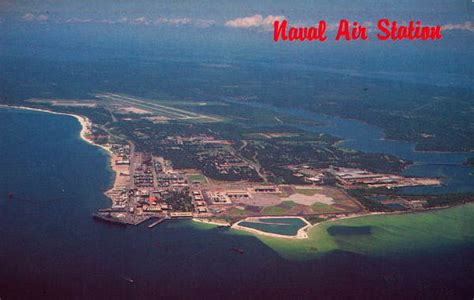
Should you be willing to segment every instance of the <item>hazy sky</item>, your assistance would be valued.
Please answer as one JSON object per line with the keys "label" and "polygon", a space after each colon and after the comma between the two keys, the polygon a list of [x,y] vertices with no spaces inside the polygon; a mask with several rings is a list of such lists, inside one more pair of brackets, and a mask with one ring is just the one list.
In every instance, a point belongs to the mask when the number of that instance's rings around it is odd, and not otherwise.
{"label": "hazy sky", "polygon": [[[266,62],[273,65],[289,63],[298,63],[302,69],[310,65],[320,67],[328,71],[355,74],[377,72],[377,76],[391,77],[396,71],[398,78],[413,78],[418,81],[433,82],[432,75],[443,77],[438,82],[473,87],[474,35],[474,4],[469,0],[309,0],[302,1],[272,0],[208,0],[204,1],[190,0],[179,1],[173,0],[160,1],[152,0],[108,0],[104,1],[42,0],[33,1],[11,0],[0,0],[0,61],[14,57],[40,58],[73,61],[99,61],[125,58],[146,61],[186,62],[190,61],[217,64]],[[303,25],[313,25],[323,19],[333,26],[342,18],[367,24],[370,30],[380,18],[388,18],[405,24],[410,20],[419,20],[428,25],[443,25],[443,40],[434,42],[406,41],[392,43],[378,41],[375,37],[366,42],[335,43],[333,39],[327,43],[274,43],[272,37],[272,21],[281,18],[289,19],[290,24]]]}
{"label": "hazy sky", "polygon": [[465,23],[474,20],[474,4],[469,0],[362,0],[276,1],[265,0],[261,1],[249,0],[237,1],[233,0],[197,1],[192,0],[178,1],[157,1],[145,0],[129,1],[111,0],[103,1],[41,0],[33,1],[4,0],[0,2],[0,17],[2,22],[21,21],[26,22],[75,23],[79,24],[90,23],[143,25],[168,26],[195,26],[203,28],[225,26],[227,22],[240,18],[254,18],[244,19],[241,28],[250,29],[263,29],[269,21],[278,16],[287,18],[292,22],[302,24],[313,24],[322,18],[334,23],[342,18],[346,18],[362,22],[369,21],[373,22],[385,17],[396,19],[403,22],[412,19],[418,19],[429,23],[457,25],[457,29],[465,29],[474,31],[474,26]]}

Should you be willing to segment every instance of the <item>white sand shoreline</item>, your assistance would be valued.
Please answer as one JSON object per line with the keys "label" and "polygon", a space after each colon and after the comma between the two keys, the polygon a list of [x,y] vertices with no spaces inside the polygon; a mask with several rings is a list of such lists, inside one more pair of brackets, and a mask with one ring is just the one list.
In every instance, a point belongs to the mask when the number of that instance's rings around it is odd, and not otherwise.
{"label": "white sand shoreline", "polygon": [[209,219],[203,218],[192,218],[192,221],[199,223],[209,224],[211,225],[222,226],[231,227],[231,224],[226,222],[221,222],[213,221]]}
{"label": "white sand shoreline", "polygon": [[91,121],[87,117],[70,113],[57,112],[45,109],[35,108],[24,106],[20,106],[8,105],[0,104],[0,108],[5,108],[25,110],[43,112],[52,114],[69,116],[73,117],[78,120],[81,126],[80,137],[85,141],[90,144],[101,148],[106,151],[110,154],[113,154],[110,148],[106,146],[102,145],[96,143],[89,137],[91,133],[92,125]]}
{"label": "white sand shoreline", "polygon": [[25,106],[21,106],[9,105],[0,104],[0,108],[8,108],[13,109],[34,111],[48,113],[52,114],[69,116],[74,118],[81,124],[80,138],[87,143],[92,145],[98,147],[107,152],[109,158],[109,162],[111,169],[115,174],[114,181],[112,185],[104,194],[112,201],[110,194],[113,191],[117,184],[119,174],[118,170],[114,168],[113,160],[114,154],[111,149],[111,148],[105,145],[101,145],[94,142],[90,137],[92,130],[92,123],[87,117],[70,113],[57,112],[45,109],[35,108]]}
{"label": "white sand shoreline", "polygon": [[[238,230],[245,231],[254,234],[260,235],[277,238],[294,239],[304,239],[308,238],[307,230],[313,227],[305,218],[298,216],[262,216],[260,217],[249,217],[239,221],[232,225],[231,228]],[[241,226],[238,224],[242,222],[251,221],[256,218],[257,219],[271,219],[292,218],[292,219],[296,218],[301,220],[307,224],[307,225],[303,227],[298,230],[296,235],[284,235],[273,233],[266,232],[262,231],[252,228]]]}
{"label": "white sand shoreline", "polygon": [[[315,224],[309,223],[304,217],[298,216],[261,216],[249,217],[239,221],[232,225],[231,228],[247,232],[258,235],[276,238],[295,239],[305,239],[309,237],[309,230],[320,225],[342,220],[352,219],[359,218],[382,215],[400,215],[407,214],[428,213],[434,211],[450,208],[450,206],[444,206],[440,207],[435,207],[427,209],[416,211],[406,211],[384,212],[369,212],[357,214],[348,215],[334,218],[319,222]],[[297,234],[293,236],[283,235],[265,232],[253,228],[243,227],[238,224],[247,220],[250,221],[254,218],[262,219],[269,218],[299,218],[308,224],[304,227],[298,230]]]}
{"label": "white sand shoreline", "polygon": [[[258,235],[276,238],[295,239],[304,239],[309,238],[308,231],[314,227],[331,222],[340,220],[358,218],[376,215],[396,215],[401,214],[424,213],[441,209],[449,208],[452,206],[444,206],[442,207],[436,207],[415,211],[380,212],[368,212],[343,216],[330,219],[314,224],[309,223],[304,217],[298,216],[263,216],[249,217],[239,221],[232,225],[228,223],[213,221],[209,219],[193,218],[192,220],[196,222],[210,224],[220,226],[229,226],[234,229],[247,232]],[[81,127],[80,136],[85,142],[98,147],[106,151],[109,157],[109,162],[112,170],[115,174],[114,182],[110,188],[104,194],[112,201],[111,194],[115,188],[119,185],[119,179],[120,172],[113,163],[115,154],[112,152],[111,148],[105,145],[96,144],[90,137],[92,128],[92,123],[87,117],[70,113],[56,112],[51,110],[22,106],[0,104],[0,108],[4,108],[34,111],[73,117],[80,123]],[[263,219],[282,218],[298,218],[305,222],[307,225],[299,229],[296,235],[291,236],[265,232],[252,228],[244,227],[239,225],[240,222],[249,221],[253,218]]]}

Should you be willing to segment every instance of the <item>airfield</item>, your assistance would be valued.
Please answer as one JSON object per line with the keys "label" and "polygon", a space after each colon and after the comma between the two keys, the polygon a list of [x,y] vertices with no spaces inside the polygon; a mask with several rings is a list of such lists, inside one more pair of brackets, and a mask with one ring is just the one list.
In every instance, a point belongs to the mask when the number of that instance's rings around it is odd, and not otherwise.
{"label": "airfield", "polygon": [[124,94],[112,93],[97,93],[92,95],[91,99],[39,99],[37,98],[26,100],[31,103],[42,104],[48,104],[55,107],[84,108],[94,108],[101,107],[110,111],[111,113],[123,116],[127,115],[139,117],[153,122],[158,123],[174,120],[196,122],[220,122],[224,120],[220,117],[196,113],[189,110],[174,107],[170,101],[162,101],[155,99],[148,99]]}

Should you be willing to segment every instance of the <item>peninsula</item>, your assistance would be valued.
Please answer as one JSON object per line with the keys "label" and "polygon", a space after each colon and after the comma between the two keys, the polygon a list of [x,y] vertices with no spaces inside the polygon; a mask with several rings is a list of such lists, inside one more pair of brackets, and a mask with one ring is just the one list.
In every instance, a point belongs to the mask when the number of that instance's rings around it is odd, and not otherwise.
{"label": "peninsula", "polygon": [[97,220],[123,225],[137,225],[151,219],[150,229],[167,219],[184,218],[278,238],[305,239],[309,228],[326,221],[382,213],[407,213],[445,207],[474,200],[472,195],[407,195],[395,193],[401,187],[443,184],[440,178],[403,177],[400,173],[410,163],[389,155],[364,153],[340,148],[338,139],[325,134],[314,134],[295,129],[291,120],[263,109],[256,113],[247,115],[251,122],[240,120],[229,114],[220,115],[210,103],[198,106],[188,103],[155,101],[123,94],[99,93],[92,99],[30,99],[22,106],[8,106],[17,108],[36,110],[73,116],[82,124],[81,138],[104,149],[110,156],[110,165],[115,174],[113,186],[105,193],[111,200],[111,206],[100,210],[92,216]]}

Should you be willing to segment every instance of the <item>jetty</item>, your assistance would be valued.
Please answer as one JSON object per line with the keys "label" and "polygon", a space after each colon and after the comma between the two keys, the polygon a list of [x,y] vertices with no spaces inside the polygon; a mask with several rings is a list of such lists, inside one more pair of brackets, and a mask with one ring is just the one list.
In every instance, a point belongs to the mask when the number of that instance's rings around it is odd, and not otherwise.
{"label": "jetty", "polygon": [[157,225],[161,223],[167,219],[168,218],[159,218],[159,219],[152,223],[148,225],[148,228],[152,228]]}

